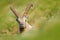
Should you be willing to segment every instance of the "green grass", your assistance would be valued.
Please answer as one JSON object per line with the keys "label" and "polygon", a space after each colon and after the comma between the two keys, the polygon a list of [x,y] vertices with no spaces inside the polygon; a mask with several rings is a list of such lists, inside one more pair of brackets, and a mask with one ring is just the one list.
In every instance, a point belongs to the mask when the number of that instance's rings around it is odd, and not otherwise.
{"label": "green grass", "polygon": [[[0,0],[0,40],[60,40],[60,0]],[[24,11],[26,6],[27,6],[28,3],[33,3],[34,6],[30,9],[28,16],[29,16],[28,20],[30,21],[28,21],[33,27],[33,29],[31,31],[25,32],[22,34],[14,34],[17,32],[14,32],[14,31],[18,29],[19,26],[17,22],[16,23],[16,18],[9,8],[11,5],[20,13],[20,17],[21,15]],[[8,32],[13,32],[15,33],[11,34]],[[6,34],[7,33],[3,33],[7,31],[8,33]]]}

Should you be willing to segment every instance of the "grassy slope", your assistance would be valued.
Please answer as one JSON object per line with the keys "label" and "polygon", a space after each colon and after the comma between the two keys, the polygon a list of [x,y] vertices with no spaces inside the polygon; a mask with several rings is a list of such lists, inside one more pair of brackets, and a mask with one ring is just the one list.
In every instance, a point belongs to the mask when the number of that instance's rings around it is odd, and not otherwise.
{"label": "grassy slope", "polygon": [[[60,40],[60,32],[59,31],[60,31],[60,14],[59,15],[60,5],[59,4],[60,4],[60,0],[0,0],[0,40]],[[14,14],[11,12],[11,10],[9,9],[10,5],[13,5],[16,8],[17,11],[20,12],[20,16],[24,12],[24,10],[27,4],[30,3],[30,2],[33,3],[34,6],[33,7],[29,12],[28,16],[30,17],[28,19],[30,24],[33,25],[33,30],[22,34],[20,35],[20,34],[17,34],[15,35],[16,34],[10,35],[10,32],[15,33],[17,29],[18,30],[18,25],[15,19],[17,18],[14,16]],[[7,34],[3,33],[3,32],[7,32]],[[8,35],[7,35],[8,34]]]}

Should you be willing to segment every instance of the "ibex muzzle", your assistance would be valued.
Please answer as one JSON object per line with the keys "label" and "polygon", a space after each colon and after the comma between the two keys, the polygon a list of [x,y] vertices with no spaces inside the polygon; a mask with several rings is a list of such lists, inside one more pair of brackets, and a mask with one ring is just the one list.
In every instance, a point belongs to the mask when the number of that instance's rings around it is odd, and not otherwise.
{"label": "ibex muzzle", "polygon": [[16,12],[16,10],[12,7],[10,7],[11,11],[14,13],[17,18],[18,19],[16,19],[19,25],[19,30],[21,34],[25,29],[28,30],[29,30],[33,27],[25,20],[27,19],[26,16],[28,12],[33,5],[34,4],[28,4],[28,5],[25,10],[24,14],[23,14],[21,18],[18,14],[18,12]]}

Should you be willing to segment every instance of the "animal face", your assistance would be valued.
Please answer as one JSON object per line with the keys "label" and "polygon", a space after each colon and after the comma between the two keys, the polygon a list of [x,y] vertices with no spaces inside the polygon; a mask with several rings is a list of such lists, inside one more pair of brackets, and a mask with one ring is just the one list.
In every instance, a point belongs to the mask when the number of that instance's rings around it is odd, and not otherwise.
{"label": "animal face", "polygon": [[20,32],[21,32],[29,30],[33,29],[32,28],[32,26],[25,20],[28,18],[24,17],[20,19],[19,17],[18,20],[19,24],[20,28],[19,26]]}
{"label": "animal face", "polygon": [[19,25],[19,30],[21,33],[25,30],[31,30],[32,26],[25,20],[27,20],[26,16],[28,12],[33,5],[34,4],[28,4],[28,6],[26,8],[24,13],[22,17],[21,18],[18,14],[18,12],[16,12],[16,10],[12,7],[10,7],[11,11],[14,13],[17,18],[18,19],[16,19]]}

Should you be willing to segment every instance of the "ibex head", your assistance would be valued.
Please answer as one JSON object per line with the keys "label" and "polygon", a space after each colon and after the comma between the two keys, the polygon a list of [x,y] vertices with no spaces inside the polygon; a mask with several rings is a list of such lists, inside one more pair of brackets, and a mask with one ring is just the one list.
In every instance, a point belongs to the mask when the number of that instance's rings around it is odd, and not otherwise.
{"label": "ibex head", "polygon": [[28,12],[33,5],[34,4],[28,4],[28,5],[25,10],[24,14],[23,14],[21,18],[18,14],[18,12],[16,12],[16,10],[12,7],[10,7],[11,11],[14,13],[17,18],[18,19],[16,19],[19,25],[19,30],[21,34],[24,30],[29,30],[33,27],[25,20],[27,19],[26,16]]}

